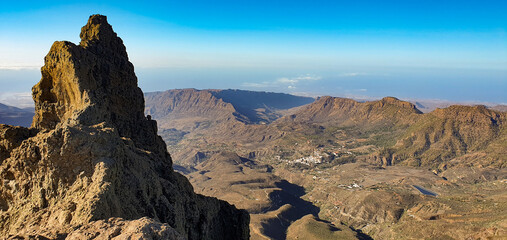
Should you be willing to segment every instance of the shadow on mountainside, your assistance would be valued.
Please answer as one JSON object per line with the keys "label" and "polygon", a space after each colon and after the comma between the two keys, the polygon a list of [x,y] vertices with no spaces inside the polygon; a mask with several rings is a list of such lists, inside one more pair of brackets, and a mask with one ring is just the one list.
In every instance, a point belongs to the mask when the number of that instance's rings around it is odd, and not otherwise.
{"label": "shadow on mountainside", "polygon": [[285,180],[275,183],[275,185],[282,190],[273,191],[269,196],[273,204],[272,208],[265,211],[273,211],[284,206],[290,205],[275,218],[270,219],[264,223],[262,225],[265,235],[273,239],[279,240],[286,239],[286,232],[291,223],[301,218],[306,215],[311,214],[317,218],[320,210],[317,206],[315,206],[310,202],[306,201],[300,198],[305,194],[304,188],[295,184],[290,183]]}
{"label": "shadow on mountainside", "polygon": [[23,109],[11,106],[5,105],[0,103],[0,124],[5,124],[15,126],[30,127],[33,119],[34,113],[35,115],[33,108],[31,109],[25,108],[27,109]]}
{"label": "shadow on mountainside", "polygon": [[226,102],[231,103],[238,112],[248,118],[252,123],[271,122],[277,119],[281,116],[277,111],[280,110],[284,110],[312,103],[315,99],[308,97],[297,96],[283,93],[263,92],[227,89],[228,90],[213,91],[212,94]]}
{"label": "shadow on mountainside", "polygon": [[[284,180],[274,183],[281,190],[273,191],[269,196],[274,205],[265,212],[276,211],[280,212],[275,217],[268,219],[263,224],[262,222],[263,233],[268,237],[275,240],[285,240],[287,237],[287,231],[290,225],[294,222],[309,214],[313,215],[319,221],[327,223],[333,226],[331,222],[319,219],[318,214],[320,212],[320,208],[316,206],[312,203],[301,198],[305,193],[304,188],[298,185],[289,182]],[[357,237],[362,240],[371,240],[372,238],[358,230],[351,228],[357,233]]]}

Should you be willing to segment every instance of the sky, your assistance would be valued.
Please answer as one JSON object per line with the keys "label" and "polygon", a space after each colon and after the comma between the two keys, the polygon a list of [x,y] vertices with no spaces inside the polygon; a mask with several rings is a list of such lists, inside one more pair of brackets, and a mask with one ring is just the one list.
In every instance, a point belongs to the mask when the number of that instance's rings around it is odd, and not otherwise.
{"label": "sky", "polygon": [[145,3],[138,1],[88,1],[63,1],[4,1],[0,10],[0,102],[20,106],[31,105],[30,91],[33,85],[40,80],[40,67],[54,40],[67,40],[79,44],[79,32],[91,14],[106,14],[110,23],[126,45],[130,60],[134,64],[140,87],[146,92],[180,88],[192,88],[243,89],[259,91],[283,92],[309,96],[326,95],[370,99],[393,96],[403,99],[436,99],[469,102],[507,103],[507,1],[452,1],[411,0],[397,1],[275,1],[152,1]]}

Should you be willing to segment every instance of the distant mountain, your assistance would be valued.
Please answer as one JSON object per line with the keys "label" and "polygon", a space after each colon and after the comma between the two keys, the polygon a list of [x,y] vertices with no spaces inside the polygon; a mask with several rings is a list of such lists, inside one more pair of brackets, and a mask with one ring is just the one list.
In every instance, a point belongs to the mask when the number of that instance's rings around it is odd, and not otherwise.
{"label": "distant mountain", "polygon": [[[209,144],[202,141],[201,135],[214,136],[208,140],[217,142],[240,138],[255,141],[262,138],[266,129],[264,125],[271,123],[285,114],[304,104],[314,102],[313,98],[293,96],[288,94],[234,90],[207,90],[185,89],[176,89],[163,92],[145,93],[146,101],[145,114],[149,115],[158,122],[159,132],[169,146],[174,145],[183,140],[193,139],[193,143]],[[193,158],[194,153],[190,156],[178,156],[182,159]]]}
{"label": "distant mountain", "polygon": [[[301,97],[280,93],[258,92],[239,90],[207,90],[185,89],[175,89],[162,92],[145,93],[146,104],[145,113],[157,121],[160,134],[169,146],[173,156],[183,165],[194,165],[204,160],[209,153],[218,150],[223,150],[220,146],[231,141],[236,141],[248,144],[261,142],[267,139],[277,139],[284,134],[276,129],[268,128],[268,125],[288,112],[293,111],[304,104],[313,102],[314,98]],[[203,151],[199,151],[203,146],[217,145],[216,149]],[[191,145],[196,147],[179,149],[178,146],[186,146]],[[201,136],[210,136],[205,139]]]}
{"label": "distant mountain", "polygon": [[286,110],[308,104],[314,102],[314,98],[298,96],[282,93],[262,92],[239,90],[233,90],[229,89],[227,90],[211,90],[210,92],[216,97],[223,100],[225,102],[231,103],[238,112],[247,117],[250,122],[255,123],[268,123],[278,119],[282,114],[278,111],[282,110]]}
{"label": "distant mountain", "polygon": [[211,124],[215,124],[221,122],[238,120],[247,121],[246,117],[236,111],[232,104],[215,97],[209,90],[180,89],[161,92],[145,93],[146,102],[145,113],[158,121],[159,128],[164,129],[193,130],[199,128],[205,128]]}
{"label": "distant mountain", "polygon": [[325,96],[318,99],[318,100],[295,113],[283,119],[287,121],[313,123],[321,124],[325,126],[336,125],[344,126],[347,125],[355,125],[368,123],[372,126],[377,123],[386,123],[393,124],[399,122],[407,122],[414,119],[422,112],[417,109],[414,104],[397,99],[393,97],[386,97],[378,101],[364,102],[358,102],[351,99]]}
{"label": "distant mountain", "polygon": [[[187,89],[156,93],[159,99],[172,99],[166,103],[153,101],[154,97],[147,94],[147,114],[152,114],[159,122],[161,134],[170,146],[174,146],[173,152],[184,165],[194,165],[206,160],[206,155],[218,150],[234,150],[243,157],[252,154],[256,157],[278,157],[289,159],[309,156],[317,148],[332,152],[357,152],[358,156],[349,158],[329,157],[346,163],[352,159],[371,162],[384,166],[397,164],[428,167],[442,170],[454,166],[463,166],[467,164],[504,168],[507,131],[505,126],[506,114],[488,109],[483,106],[466,106],[456,105],[423,114],[414,104],[389,96],[377,101],[359,102],[351,99],[331,97],[322,97],[310,104],[301,106],[282,117],[263,125],[247,124],[254,122],[245,111],[240,112],[236,109],[251,109],[262,104],[276,110],[271,101],[235,101],[235,106],[218,97],[219,90],[202,90]],[[242,91],[227,91],[223,94],[228,101],[239,96]],[[155,109],[162,109],[166,115],[157,115],[160,111]]]}
{"label": "distant mountain", "polygon": [[419,110],[420,110],[424,113],[428,113],[433,111],[437,109],[438,108],[445,108],[449,107],[453,105],[473,106],[480,105],[484,105],[488,107],[490,109],[498,111],[505,112],[507,111],[507,105],[498,104],[486,102],[470,101],[461,102],[457,101],[442,100],[432,99],[417,99],[419,100],[415,100],[409,101],[415,104]]}
{"label": "distant mountain", "polygon": [[4,124],[16,126],[30,127],[31,124],[33,119],[34,114],[34,110],[32,109],[23,109],[11,106],[5,105],[0,103],[0,124]]}
{"label": "distant mountain", "polygon": [[490,107],[490,109],[502,112],[507,112],[507,105],[498,105]]}
{"label": "distant mountain", "polygon": [[269,123],[281,117],[280,111],[286,110],[313,102],[314,98],[296,96],[282,93],[262,92],[239,90],[213,90],[177,89],[161,92],[156,92],[146,93],[146,114],[150,114],[154,118],[158,120],[160,125],[164,126],[164,122],[169,119],[173,120],[183,118],[196,117],[200,119],[229,120],[233,119],[250,124]]}
{"label": "distant mountain", "polygon": [[445,100],[427,100],[419,99],[421,100],[418,100],[410,101],[415,104],[418,109],[424,113],[428,113],[438,108],[444,108],[449,107],[449,106],[458,104],[458,102],[453,102]]}
{"label": "distant mountain", "polygon": [[[293,239],[297,237],[307,239],[369,239],[364,233],[378,239],[437,239],[455,235],[458,240],[480,235],[489,236],[489,228],[505,217],[505,191],[500,182],[507,176],[506,156],[507,142],[506,114],[480,106],[450,106],[424,113],[419,109],[423,104],[406,102],[393,97],[386,97],[377,101],[357,101],[345,98],[321,97],[311,103],[283,112],[283,116],[274,120],[255,118],[262,115],[257,111],[244,111],[269,104],[258,101],[235,101],[232,96],[222,97],[213,90],[186,90],[167,91],[166,101],[147,102],[146,114],[153,114],[161,126],[175,128],[171,129],[159,128],[176,163],[185,167],[178,167],[190,180],[196,192],[223,199],[250,211],[252,239]],[[417,187],[436,193],[438,197],[428,195]],[[474,219],[478,225],[467,225]],[[227,94],[240,96],[240,91]],[[344,224],[360,231],[351,231]],[[160,109],[166,115],[157,115]],[[266,124],[251,124],[258,121]]]}
{"label": "distant mountain", "polygon": [[484,106],[468,106],[454,105],[447,108],[439,109],[427,114],[421,115],[417,122],[409,127],[403,137],[399,140],[390,153],[385,152],[393,164],[400,163],[417,166],[428,166],[444,170],[452,165],[468,166],[477,165],[482,167],[492,165],[499,168],[507,167],[505,152],[507,148],[507,114],[488,109]]}
{"label": "distant mountain", "polygon": [[[313,142],[324,147],[335,140],[334,129],[347,129],[346,136],[349,141],[363,139],[363,144],[355,144],[364,147],[368,144],[374,144],[378,149],[370,160],[382,165],[393,165],[398,164],[428,167],[442,171],[453,166],[469,166],[474,165],[483,167],[490,166],[501,169],[507,167],[505,152],[507,148],[507,113],[489,109],[482,105],[472,106],[455,105],[423,114],[412,103],[401,101],[395,98],[387,97],[381,100],[361,103],[350,99],[327,97],[322,97],[312,104],[308,105],[291,115],[286,116],[274,123],[288,130],[287,126],[298,124],[298,127],[290,127],[303,133],[300,137],[315,135]],[[321,130],[303,130],[314,124],[321,126]]]}

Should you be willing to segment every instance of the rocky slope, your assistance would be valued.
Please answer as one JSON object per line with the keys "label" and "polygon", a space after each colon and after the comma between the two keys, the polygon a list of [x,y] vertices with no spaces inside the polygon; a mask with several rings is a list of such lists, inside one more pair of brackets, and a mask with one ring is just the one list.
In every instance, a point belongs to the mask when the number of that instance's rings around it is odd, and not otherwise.
{"label": "rocky slope", "polygon": [[357,237],[357,233],[343,226],[336,227],[328,222],[321,220],[317,219],[311,215],[307,215],[302,218],[298,220],[291,224],[288,230],[287,236],[287,240],[299,239],[314,240],[349,240],[360,239]]}
{"label": "rocky slope", "polygon": [[173,90],[162,92],[146,93],[146,106],[145,113],[158,121],[158,125],[160,129],[173,129],[186,132],[209,128],[211,126],[226,122],[231,122],[239,120],[247,121],[247,118],[236,111],[232,104],[225,102],[221,99],[215,97],[210,91],[190,89],[182,89],[180,90]]}
{"label": "rocky slope", "polygon": [[68,235],[66,238],[67,240],[96,239],[110,239],[114,240],[131,239],[167,239],[182,240],[186,239],[182,235],[172,228],[166,223],[162,224],[151,219],[144,217],[136,220],[124,220],[120,218],[113,218],[91,222],[82,226]]}
{"label": "rocky slope", "polygon": [[[161,138],[157,134],[156,122],[144,116],[144,99],[141,91],[138,87],[133,65],[129,62],[125,47],[103,15],[93,15],[81,31],[81,42],[78,46],[69,42],[55,42],[46,57],[41,80],[32,90],[36,111],[31,129],[1,125],[0,148],[0,177],[2,185],[0,189],[0,235],[5,236],[45,237],[51,239],[78,236],[84,232],[96,232],[84,235],[86,239],[105,234],[105,230],[114,232],[113,236],[122,229],[131,225],[141,225],[165,236],[181,236],[188,239],[247,239],[249,235],[249,217],[247,213],[215,198],[205,197],[194,193],[192,187],[186,178],[172,170],[172,161]],[[126,223],[110,218],[124,218]],[[142,220],[143,216],[154,220]],[[172,227],[177,233],[169,233]],[[111,226],[120,229],[112,231]]]}
{"label": "rocky slope", "polygon": [[[229,124],[217,131],[201,132],[195,135],[190,130],[174,147],[182,153],[192,149],[195,156],[186,175],[200,193],[244,205],[251,214],[251,239],[328,238],[350,238],[369,239],[364,233],[376,239],[485,239],[491,237],[504,237],[506,233],[505,182],[507,175],[505,154],[507,138],[504,113],[489,110],[481,106],[453,106],[423,114],[412,104],[390,97],[378,101],[362,102],[342,98],[322,97],[313,103],[302,107],[269,124]],[[292,187],[286,188],[276,185],[283,182]],[[268,171],[256,166],[267,166]],[[294,193],[288,189],[300,189]],[[288,198],[286,193],[298,199]]]}
{"label": "rocky slope", "polygon": [[[287,232],[292,223],[307,215],[314,216],[313,220],[310,225],[317,225],[319,231],[329,228],[329,235],[343,236],[339,233],[333,233],[335,228],[345,232],[349,239],[356,239],[356,233],[349,228],[340,224],[336,225],[330,223],[320,226],[324,222],[317,217],[319,209],[311,203],[300,198],[305,193],[303,188],[288,182],[273,174],[270,166],[257,164],[251,160],[239,157],[237,154],[229,152],[220,152],[210,156],[207,160],[197,165],[187,176],[197,192],[204,195],[217,197],[247,210],[251,215],[251,239],[284,239],[288,238]],[[296,228],[293,232],[298,235],[308,231],[304,229]],[[306,223],[301,225],[306,226]]]}
{"label": "rocky slope", "polygon": [[490,166],[500,169],[507,167],[507,159],[504,151],[507,147],[504,140],[507,136],[506,122],[507,114],[488,109],[484,106],[463,106],[456,105],[442,109],[438,109],[421,117],[415,124],[411,125],[405,134],[387,154],[393,164],[398,163],[419,166],[431,167],[442,171],[453,166],[474,166],[485,167]]}
{"label": "rocky slope", "polygon": [[280,111],[286,110],[313,102],[314,98],[295,96],[281,93],[259,92],[240,90],[219,90],[213,89],[207,90],[185,89],[175,89],[162,92],[156,92],[146,93],[146,114],[150,114],[156,119],[160,119],[159,126],[166,129],[169,126],[179,126],[172,121],[166,124],[166,120],[173,119],[200,119],[217,122],[225,120],[235,120],[250,124],[269,123],[281,117]]}
{"label": "rocky slope", "polygon": [[[194,166],[215,152],[226,150],[221,147],[232,142],[253,148],[260,143],[279,138],[284,134],[275,128],[267,128],[267,124],[278,118],[291,107],[296,106],[312,101],[312,98],[299,97],[286,94],[232,90],[211,90],[178,89],[162,92],[146,93],[146,108],[145,113],[157,120],[160,134],[168,145],[171,152],[180,165]],[[214,136],[210,138],[201,138],[204,136]],[[201,151],[205,145],[207,150]]]}

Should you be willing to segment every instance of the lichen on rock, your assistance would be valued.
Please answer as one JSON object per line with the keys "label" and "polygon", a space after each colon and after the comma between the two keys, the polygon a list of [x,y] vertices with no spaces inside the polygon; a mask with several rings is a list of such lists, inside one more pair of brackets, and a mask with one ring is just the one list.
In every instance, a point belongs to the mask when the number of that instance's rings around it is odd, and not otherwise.
{"label": "lichen on rock", "polygon": [[0,236],[40,236],[51,239],[62,238],[75,231],[78,227],[104,220],[101,226],[118,222],[106,220],[112,218],[120,218],[130,221],[146,217],[171,227],[186,239],[247,239],[249,235],[249,218],[248,213],[220,200],[195,194],[192,187],[186,178],[173,171],[171,158],[162,139],[157,134],[156,121],[144,117],[144,102],[143,93],[137,85],[137,78],[122,41],[109,25],[105,16],[93,15],[82,29],[80,45],[63,41],[55,42],[45,58],[45,65],[41,68],[42,80],[32,88],[36,111],[31,129],[0,126],[0,209]]}

